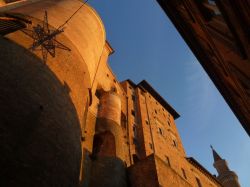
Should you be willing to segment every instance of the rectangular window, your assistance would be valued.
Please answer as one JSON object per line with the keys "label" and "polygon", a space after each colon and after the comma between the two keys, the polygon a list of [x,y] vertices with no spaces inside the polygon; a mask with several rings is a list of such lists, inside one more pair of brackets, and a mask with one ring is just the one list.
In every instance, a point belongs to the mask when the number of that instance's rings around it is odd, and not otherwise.
{"label": "rectangular window", "polygon": [[182,173],[184,178],[187,179],[187,177],[184,169],[182,168],[181,167]]}
{"label": "rectangular window", "polygon": [[199,178],[196,177],[196,180],[198,187],[202,187],[202,185],[199,179]]}
{"label": "rectangular window", "polygon": [[133,110],[131,110],[131,113],[134,117],[135,115],[135,111]]}
{"label": "rectangular window", "polygon": [[163,134],[163,132],[161,128],[159,128],[159,132],[162,136]]}
{"label": "rectangular window", "polygon": [[177,147],[177,143],[174,139],[173,141],[173,146],[176,147]]}

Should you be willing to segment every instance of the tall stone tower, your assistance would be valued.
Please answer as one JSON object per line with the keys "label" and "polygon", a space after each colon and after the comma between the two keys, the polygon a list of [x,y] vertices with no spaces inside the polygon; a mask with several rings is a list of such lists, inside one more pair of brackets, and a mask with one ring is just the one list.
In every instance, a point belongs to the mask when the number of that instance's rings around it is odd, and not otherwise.
{"label": "tall stone tower", "polygon": [[214,160],[214,164],[213,164],[216,169],[218,173],[217,179],[221,182],[223,186],[228,187],[240,187],[240,185],[238,181],[238,177],[236,173],[235,172],[230,170],[228,166],[228,164],[226,160],[221,158],[219,154],[214,150],[212,146],[211,146],[213,154]]}

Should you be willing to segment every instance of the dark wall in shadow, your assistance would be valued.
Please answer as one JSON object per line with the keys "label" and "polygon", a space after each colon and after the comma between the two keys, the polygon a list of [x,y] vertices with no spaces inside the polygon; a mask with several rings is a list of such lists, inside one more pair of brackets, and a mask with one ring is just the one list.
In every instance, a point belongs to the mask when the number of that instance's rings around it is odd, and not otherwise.
{"label": "dark wall in shadow", "polygon": [[[121,158],[123,158],[123,149],[124,149],[122,141],[123,141],[122,130],[120,125],[113,121],[105,118],[97,118],[95,130],[96,133],[94,137],[93,144],[93,151],[91,157],[90,175],[88,181],[89,187],[127,187],[127,183],[126,168],[125,164]],[[83,185],[84,187],[87,186]]]}
{"label": "dark wall in shadow", "polygon": [[0,186],[23,186],[28,187],[51,186],[70,187],[77,186],[79,181],[79,171],[81,156],[80,125],[75,108],[69,95],[70,90],[66,82],[62,84],[51,70],[38,58],[26,49],[10,41],[1,37],[0,40],[0,133]]}
{"label": "dark wall in shadow", "polygon": [[98,156],[93,159],[92,158],[91,167],[91,174],[90,178],[89,187],[128,187],[127,184],[126,168],[123,161],[120,159],[116,157],[112,156]]}
{"label": "dark wall in shadow", "polygon": [[95,134],[93,144],[93,155],[95,156],[99,155],[100,156],[116,156],[116,151],[115,138],[113,134],[109,131],[107,131],[97,134]]}

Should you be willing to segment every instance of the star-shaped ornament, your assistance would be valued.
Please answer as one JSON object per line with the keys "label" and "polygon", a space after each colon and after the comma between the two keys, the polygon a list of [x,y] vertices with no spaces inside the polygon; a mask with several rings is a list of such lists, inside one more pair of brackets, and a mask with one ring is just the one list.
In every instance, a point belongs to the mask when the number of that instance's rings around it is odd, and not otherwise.
{"label": "star-shaped ornament", "polygon": [[32,29],[26,29],[28,28],[22,29],[23,34],[24,33],[33,39],[33,43],[31,47],[29,48],[31,51],[40,50],[42,51],[43,62],[46,63],[47,59],[48,53],[53,57],[55,57],[56,49],[57,48],[64,50],[70,51],[72,50],[60,42],[56,40],[56,36],[57,36],[63,32],[64,32],[63,28],[60,29],[50,30],[49,26],[48,21],[47,11],[45,11],[44,19],[42,24],[36,24],[38,25],[32,27]]}

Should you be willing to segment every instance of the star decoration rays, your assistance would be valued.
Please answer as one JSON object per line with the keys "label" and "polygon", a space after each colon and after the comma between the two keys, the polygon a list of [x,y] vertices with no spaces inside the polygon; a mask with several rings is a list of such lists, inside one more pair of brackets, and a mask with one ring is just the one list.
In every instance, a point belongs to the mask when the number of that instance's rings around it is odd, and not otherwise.
{"label": "star decoration rays", "polygon": [[45,12],[44,19],[42,24],[36,24],[38,25],[32,27],[32,29],[26,29],[28,28],[22,29],[23,34],[24,33],[33,39],[33,43],[29,49],[32,51],[34,51],[38,50],[42,51],[43,62],[46,63],[48,55],[49,54],[53,57],[55,57],[56,52],[56,48],[58,48],[64,50],[70,51],[72,50],[57,40],[56,37],[57,36],[63,32],[64,32],[63,28],[61,29],[50,30],[48,20],[48,15],[46,10]]}

